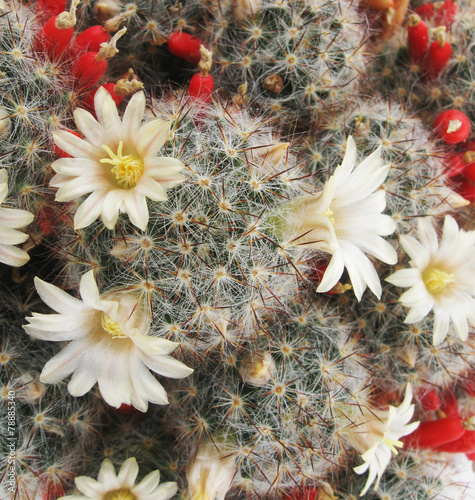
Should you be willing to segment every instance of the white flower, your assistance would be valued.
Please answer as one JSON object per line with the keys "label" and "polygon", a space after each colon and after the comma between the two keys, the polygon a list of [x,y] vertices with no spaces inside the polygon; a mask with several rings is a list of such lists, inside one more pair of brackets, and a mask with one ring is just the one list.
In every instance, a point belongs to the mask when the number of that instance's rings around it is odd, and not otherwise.
{"label": "white flower", "polygon": [[50,184],[59,189],[56,195],[56,201],[70,201],[91,193],[78,209],[74,219],[75,229],[87,227],[100,215],[107,229],[113,229],[118,218],[119,211],[128,213],[130,219],[133,224],[143,230],[147,227],[149,216],[146,198],[156,201],[167,200],[166,190],[183,182],[186,178],[178,172],[185,167],[179,159],[155,156],[169,137],[170,122],[158,119],[142,123],[145,107],[145,97],[143,92],[136,93],[131,99],[121,121],[118,115],[117,108],[109,93],[102,87],[96,92],[94,100],[97,120],[90,113],[83,109],[76,109],[74,115],[77,127],[86,139],[81,139],[66,131],[53,132],[54,141],[59,148],[73,157],[57,159],[51,166],[57,172]]}
{"label": "white flower", "polygon": [[450,322],[460,338],[465,341],[469,332],[468,322],[475,326],[475,231],[465,231],[460,229],[452,217],[446,216],[443,228],[443,235],[439,243],[435,229],[429,219],[420,219],[418,226],[418,240],[406,234],[400,237],[401,244],[411,259],[410,263],[412,268],[399,270],[385,280],[395,285],[402,287],[411,287],[399,299],[405,306],[411,308],[404,322],[411,324],[421,320],[433,310],[434,318],[433,344],[438,345],[447,337]]}
{"label": "white flower", "polygon": [[149,403],[168,404],[166,391],[149,370],[169,378],[184,378],[194,371],[169,355],[179,345],[170,341],[148,335],[150,319],[135,292],[111,292],[100,296],[92,270],[81,277],[80,290],[82,301],[71,296],[57,287],[35,278],[36,289],[42,300],[59,314],[35,314],[27,319],[30,324],[23,326],[27,333],[36,338],[53,341],[72,341],[45,365],[39,380],[45,383],[56,383],[73,373],[67,389],[74,396],[83,396],[97,381],[103,398],[111,406],[118,407],[122,404],[132,405],[145,413]]}
{"label": "white flower", "polygon": [[402,447],[403,443],[400,438],[412,433],[419,426],[419,422],[407,423],[412,419],[414,412],[414,407],[412,403],[412,389],[409,383],[406,388],[404,402],[397,408],[390,405],[387,411],[375,410],[365,412],[364,416],[365,420],[356,428],[356,435],[353,444],[360,453],[365,463],[354,468],[356,474],[363,474],[369,469],[368,479],[360,496],[363,496],[377,476],[375,487],[377,490],[380,479],[391,459],[391,452],[396,455],[397,453],[396,447]]}
{"label": "white flower", "polygon": [[236,473],[235,457],[227,450],[228,444],[215,439],[213,443],[209,441],[201,444],[198,448],[195,456],[188,466],[186,472],[190,500],[224,500],[226,494],[230,487]]}
{"label": "white flower", "polygon": [[[24,242],[29,238],[28,234],[15,230],[26,226],[33,220],[34,215],[24,210],[0,207],[0,262],[11,266],[18,267],[23,265],[28,262],[30,258],[27,252],[14,246]],[[8,194],[8,172],[4,169],[0,169],[0,206],[4,201]]]}
{"label": "white flower", "polygon": [[138,466],[135,458],[129,458],[122,465],[117,476],[111,460],[106,459],[102,462],[97,481],[90,477],[84,476],[75,478],[75,483],[77,488],[83,495],[62,496],[60,500],[148,500],[168,500],[176,494],[178,488],[176,482],[168,482],[159,486],[160,476],[159,470],[154,471],[147,475],[139,484],[135,485],[135,481],[138,474]]}
{"label": "white flower", "polygon": [[330,290],[337,284],[346,266],[356,297],[360,300],[367,285],[380,298],[381,286],[379,277],[373,265],[364,253],[369,254],[386,263],[394,265],[397,261],[397,255],[393,247],[381,237],[392,234],[397,226],[392,218],[381,213],[386,207],[385,192],[379,188],[386,178],[390,169],[390,165],[384,165],[380,157],[382,148],[379,148],[355,168],[356,156],[356,145],[351,135],[348,139],[346,152],[342,163],[326,183],[323,190],[315,195],[306,195],[294,201],[290,204],[294,213],[290,223],[298,228],[299,237],[295,240],[295,244],[304,244],[329,253],[332,257],[317,291],[325,292]]}

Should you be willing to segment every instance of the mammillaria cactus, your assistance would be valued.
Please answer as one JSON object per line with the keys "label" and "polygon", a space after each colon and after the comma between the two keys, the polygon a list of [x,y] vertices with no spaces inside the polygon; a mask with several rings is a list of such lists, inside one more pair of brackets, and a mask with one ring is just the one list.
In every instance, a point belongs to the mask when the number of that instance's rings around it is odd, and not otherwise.
{"label": "mammillaria cactus", "polygon": [[[312,499],[397,498],[471,498],[454,486],[454,454],[475,460],[473,342],[475,233],[460,208],[467,204],[459,183],[460,171],[470,183],[471,151],[470,105],[422,109],[414,91],[403,106],[376,69],[384,63],[378,43],[392,47],[404,27],[392,26],[377,43],[364,10],[346,2],[251,0],[167,2],[100,0],[93,2],[42,1],[23,8],[8,0],[2,16],[0,118],[1,249],[14,254],[1,262],[0,323],[4,335],[0,344],[2,481],[1,498],[136,500]],[[76,23],[67,42],[46,46],[48,19],[77,7]],[[464,40],[462,22],[448,0],[433,15],[413,6],[428,25],[446,22],[446,34]],[[411,64],[427,64],[431,40],[416,46],[411,34]],[[452,70],[452,62],[436,76],[428,71],[426,77],[442,83]],[[110,66],[97,55],[117,53]],[[376,84],[383,97],[367,90]]]}

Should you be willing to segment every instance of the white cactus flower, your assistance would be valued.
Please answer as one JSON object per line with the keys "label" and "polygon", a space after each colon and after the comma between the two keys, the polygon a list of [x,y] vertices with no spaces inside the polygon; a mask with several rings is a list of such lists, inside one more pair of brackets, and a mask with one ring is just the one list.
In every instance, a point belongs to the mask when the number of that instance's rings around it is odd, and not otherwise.
{"label": "white cactus flower", "polygon": [[419,422],[409,423],[414,413],[414,404],[411,404],[413,395],[411,385],[407,384],[404,400],[399,407],[389,406],[387,411],[376,410],[364,412],[363,420],[357,427],[355,431],[355,440],[353,444],[360,453],[364,463],[354,468],[356,474],[363,474],[369,470],[368,479],[360,496],[364,495],[377,477],[375,489],[378,488],[381,477],[389,463],[392,454],[397,455],[397,447],[402,447],[403,443],[400,438],[410,434],[419,426]]}
{"label": "white cactus flower", "polygon": [[444,222],[442,238],[439,243],[435,228],[429,219],[419,219],[418,230],[418,240],[408,234],[400,237],[401,245],[412,260],[410,262],[411,268],[399,270],[386,279],[389,283],[401,287],[411,287],[399,298],[400,302],[410,309],[404,323],[412,324],[420,321],[433,310],[434,316],[433,345],[437,345],[444,341],[451,325],[462,341],[468,340],[469,323],[475,326],[475,231],[465,231],[459,228],[455,220],[447,215]]}
{"label": "white cactus flower", "polygon": [[76,109],[74,113],[76,124],[84,139],[79,138],[67,131],[60,131],[53,133],[54,141],[59,148],[74,158],[59,158],[51,165],[57,173],[49,184],[59,189],[56,195],[56,200],[65,202],[75,200],[86,194],[91,193],[78,209],[74,218],[75,229],[80,229],[88,226],[100,216],[107,229],[114,229],[120,211],[127,213],[132,223],[142,230],[146,229],[149,219],[149,213],[146,198],[156,201],[167,200],[166,190],[183,182],[186,178],[178,172],[184,168],[184,164],[176,158],[155,156],[169,138],[170,122],[158,119],[142,123],[145,109],[145,97],[143,92],[136,93],[129,101],[122,120],[118,116],[117,107],[109,93],[102,87],[96,92],[94,100],[97,121],[92,114],[83,109]]}
{"label": "white cactus flower", "polygon": [[[15,267],[19,267],[27,263],[30,258],[27,252],[14,246],[25,242],[28,238],[28,234],[16,230],[26,226],[32,222],[34,215],[29,212],[24,210],[0,207],[0,262]],[[0,206],[4,201],[8,194],[8,172],[4,169],[0,169]]]}
{"label": "white cactus flower", "polygon": [[317,249],[329,253],[332,257],[317,291],[326,293],[337,284],[346,266],[356,297],[360,300],[367,285],[380,298],[382,290],[379,277],[374,266],[365,254],[368,254],[388,264],[396,264],[397,254],[393,247],[381,237],[392,234],[396,228],[395,221],[389,216],[381,213],[386,207],[385,192],[379,188],[386,178],[390,169],[390,165],[383,165],[380,147],[355,168],[357,149],[353,139],[350,135],[347,142],[347,149],[342,163],[328,180],[322,191],[312,195],[306,195],[295,200],[290,203],[292,213],[288,224],[297,228],[296,244]]}
{"label": "white cactus flower", "polygon": [[45,383],[56,383],[73,374],[67,388],[73,396],[81,396],[88,392],[97,381],[103,398],[110,406],[119,407],[123,404],[132,405],[141,411],[147,411],[148,403],[168,404],[166,391],[149,370],[169,378],[184,378],[194,371],[169,355],[179,345],[168,340],[148,335],[150,324],[150,317],[145,311],[140,298],[133,292],[110,292],[100,296],[92,269],[82,276],[80,284],[81,300],[74,298],[56,286],[35,278],[36,289],[42,300],[59,314],[43,314],[33,313],[32,317],[26,318],[30,323],[23,328],[29,335],[43,340],[71,342],[45,365],[39,380]]}
{"label": "white cactus flower", "polygon": [[136,459],[132,457],[126,460],[122,465],[117,476],[112,462],[106,458],[102,463],[97,480],[87,476],[82,476],[75,478],[75,485],[82,495],[73,495],[61,497],[60,500],[167,500],[174,496],[178,490],[176,482],[169,482],[159,485],[160,477],[160,471],[156,470],[147,475],[139,484],[134,484],[139,471]]}

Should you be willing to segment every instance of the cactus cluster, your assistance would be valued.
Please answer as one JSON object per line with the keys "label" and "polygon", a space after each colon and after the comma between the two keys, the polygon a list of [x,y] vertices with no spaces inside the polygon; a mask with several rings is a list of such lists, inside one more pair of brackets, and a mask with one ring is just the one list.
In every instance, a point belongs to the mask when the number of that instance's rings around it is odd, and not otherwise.
{"label": "cactus cluster", "polygon": [[[447,0],[443,16],[425,14],[428,25],[444,20],[454,59],[433,79],[427,67],[428,52],[417,56],[425,75],[415,70],[415,53],[406,53],[407,22],[382,33],[372,29],[367,5],[348,2],[253,0],[162,2],[106,0],[72,2],[65,43],[50,19],[71,5],[61,0],[38,0],[26,6],[11,0],[0,1],[0,327],[3,334],[0,344],[0,497],[5,499],[202,500],[247,499],[336,499],[471,498],[470,487],[456,477],[457,460],[475,460],[474,400],[475,234],[466,183],[471,183],[472,54],[470,2],[464,0],[456,13]],[[450,115],[445,126],[432,125],[436,114],[456,108],[468,121]],[[386,23],[404,14],[386,5]],[[407,14],[428,10],[415,3]],[[106,64],[98,52],[114,57]]]}

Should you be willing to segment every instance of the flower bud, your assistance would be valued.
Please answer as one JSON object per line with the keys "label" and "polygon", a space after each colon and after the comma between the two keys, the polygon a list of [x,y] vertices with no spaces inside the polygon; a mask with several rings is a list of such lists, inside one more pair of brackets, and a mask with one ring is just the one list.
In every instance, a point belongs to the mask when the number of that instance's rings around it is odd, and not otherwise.
{"label": "flower bud", "polygon": [[270,380],[271,380],[276,370],[276,365],[270,353],[266,352],[248,352],[242,359],[239,369],[239,373],[244,382],[249,385],[256,387],[262,387]]}

